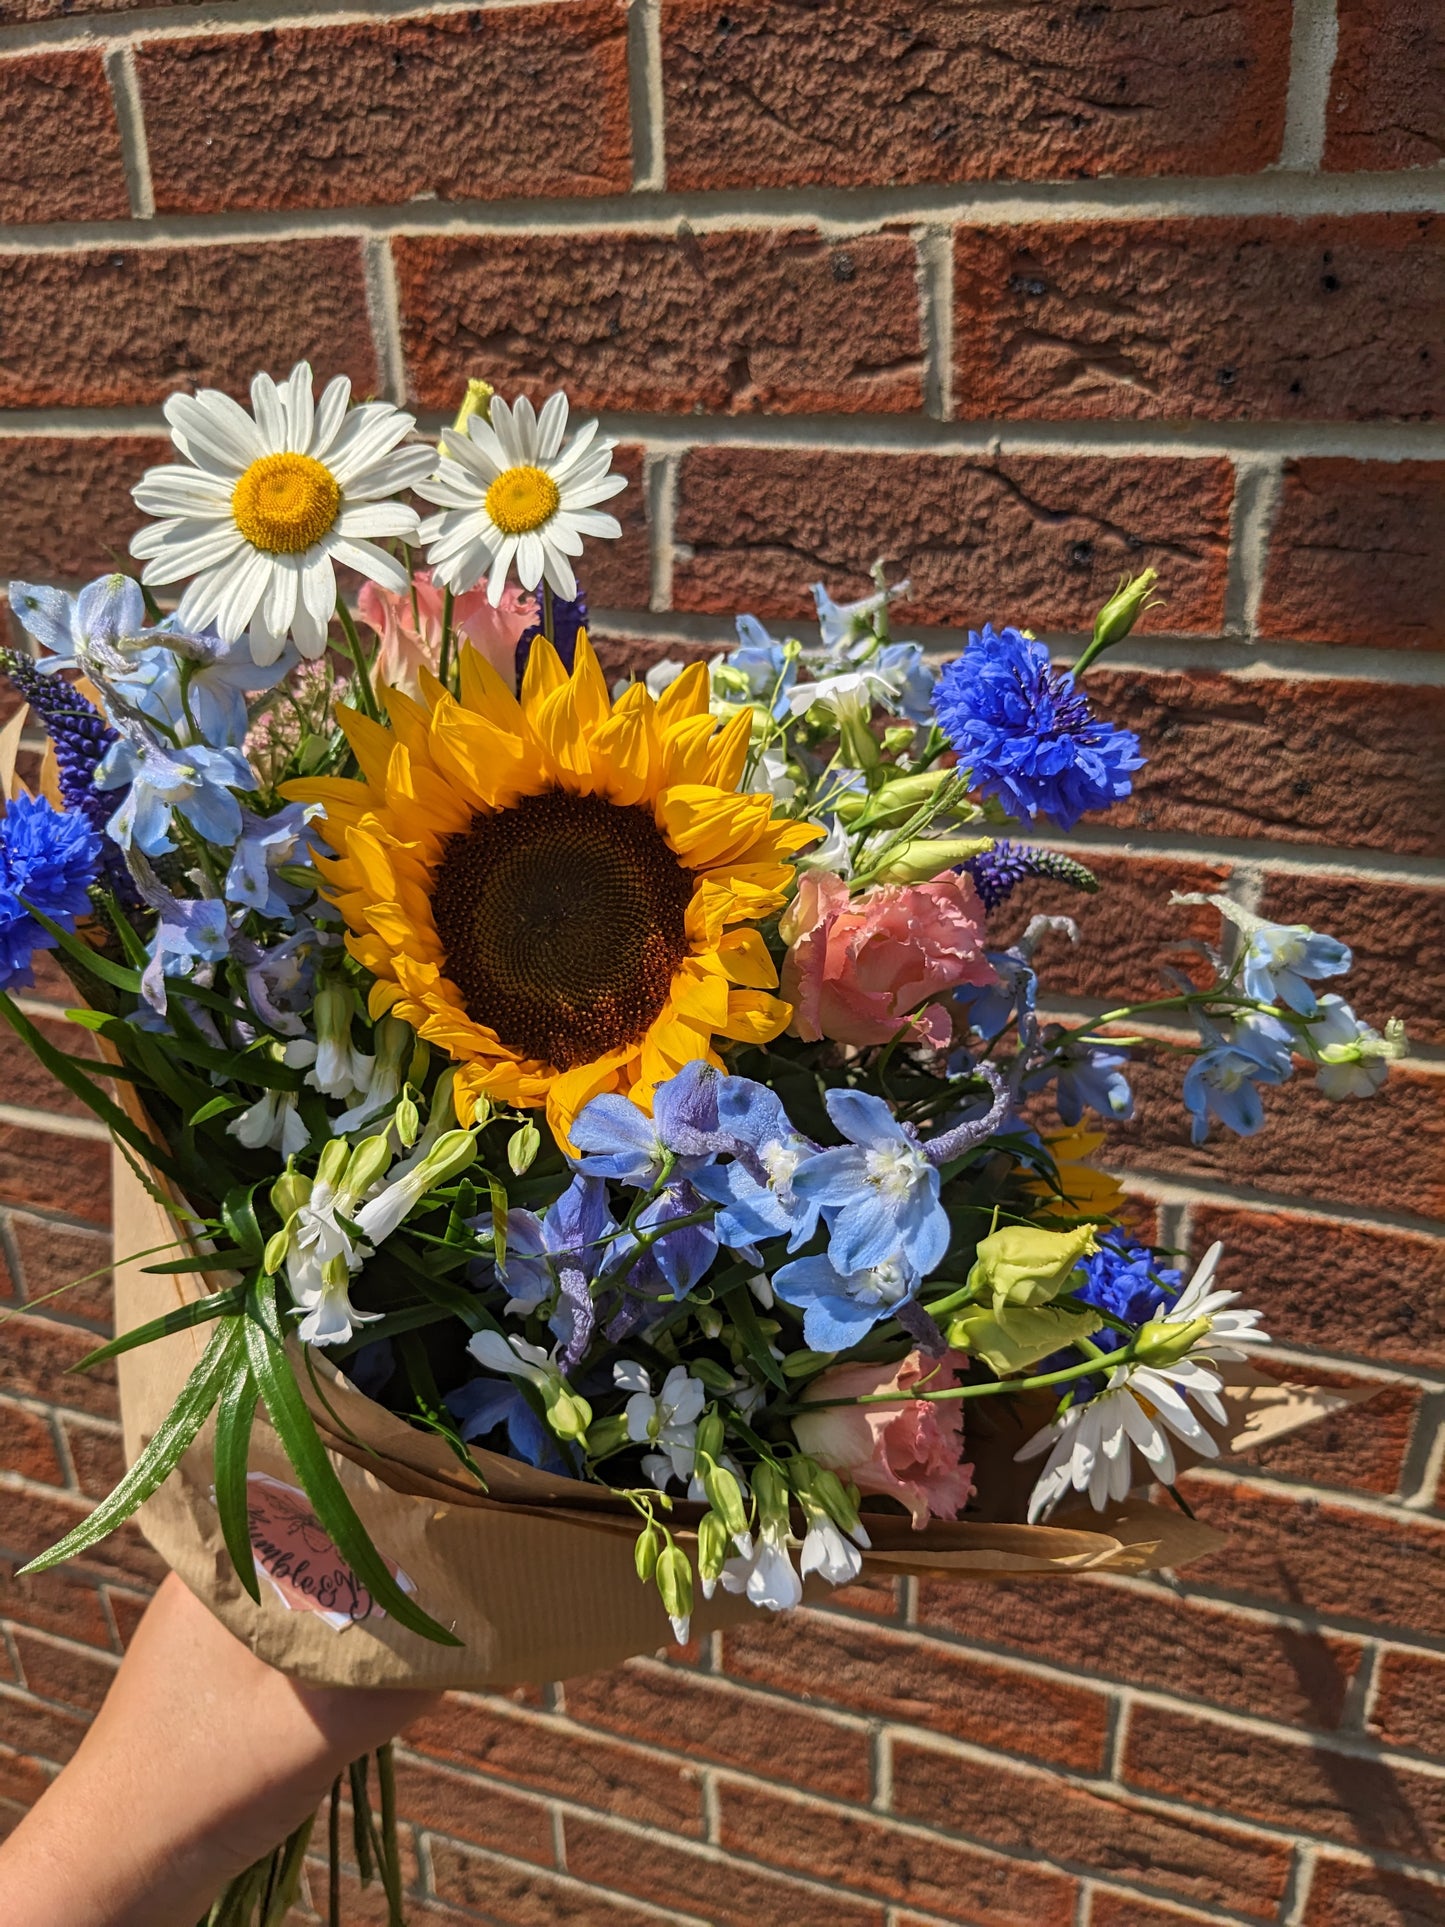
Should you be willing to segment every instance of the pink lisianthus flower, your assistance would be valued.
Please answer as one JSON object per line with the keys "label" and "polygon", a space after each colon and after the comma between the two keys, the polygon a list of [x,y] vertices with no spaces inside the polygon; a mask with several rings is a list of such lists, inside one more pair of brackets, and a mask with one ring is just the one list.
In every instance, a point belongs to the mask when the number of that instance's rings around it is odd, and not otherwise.
{"label": "pink lisianthus flower", "polygon": [[[791,1425],[800,1448],[810,1457],[865,1493],[885,1494],[901,1502],[909,1511],[915,1529],[922,1529],[932,1517],[955,1520],[973,1490],[973,1465],[962,1463],[963,1417],[961,1402],[914,1400],[905,1403],[841,1406],[795,1416]],[[841,1365],[825,1371],[810,1385],[805,1402],[910,1390],[924,1380],[928,1391],[948,1390],[957,1384],[957,1367],[967,1363],[967,1354],[951,1353],[936,1361],[915,1350],[895,1365]]]}
{"label": "pink lisianthus flower", "polygon": [[782,996],[794,1005],[793,1032],[808,1042],[823,1038],[858,1046],[886,1043],[907,1025],[910,1040],[946,1048],[952,1040],[952,1015],[933,1001],[957,986],[993,984],[995,976],[983,953],[984,911],[971,877],[950,872],[924,884],[877,886],[851,902],[845,879],[825,870],[803,874],[796,898],[780,928],[790,947],[782,969]]}
{"label": "pink lisianthus flower", "polygon": [[[362,587],[356,608],[360,618],[381,641],[373,671],[377,683],[397,687],[414,698],[420,698],[420,671],[423,666],[435,673],[439,669],[444,607],[444,590],[433,582],[430,571],[422,570],[415,575],[415,606],[411,590],[395,593],[369,581]],[[453,630],[480,651],[511,688],[515,681],[515,650],[522,633],[536,620],[536,598],[510,585],[497,608],[490,606],[484,586],[455,597],[453,609]]]}

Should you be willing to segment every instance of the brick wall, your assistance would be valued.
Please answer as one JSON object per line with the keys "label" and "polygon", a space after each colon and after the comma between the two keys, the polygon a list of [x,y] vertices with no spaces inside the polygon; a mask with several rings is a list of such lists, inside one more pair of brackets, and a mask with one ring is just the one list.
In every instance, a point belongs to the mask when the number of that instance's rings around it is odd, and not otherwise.
{"label": "brick wall", "polygon": [[[843,592],[876,554],[914,578],[910,631],[946,649],[980,618],[1030,620],[1067,649],[1121,569],[1156,563],[1170,601],[1098,678],[1104,708],[1142,728],[1153,759],[1130,805],[1070,840],[1109,880],[1058,980],[1073,1009],[1152,981],[1170,887],[1225,884],[1248,904],[1317,922],[1355,944],[1360,1008],[1411,1022],[1411,1059],[1377,1104],[1332,1108],[1292,1089],[1263,1140],[1189,1148],[1170,1076],[1141,1075],[1141,1120],[1119,1140],[1131,1184],[1170,1242],[1230,1241],[1229,1272],[1278,1322],[1278,1370],[1374,1387],[1375,1400],[1244,1467],[1192,1477],[1192,1502],[1231,1531],[1231,1549],[1178,1579],[999,1589],[857,1587],[835,1607],[597,1677],[497,1698],[458,1696],[409,1735],[402,1782],[421,1920],[836,1927],[1174,1927],[1211,1921],[1302,1927],[1420,1927],[1445,1921],[1445,1293],[1441,1257],[1441,646],[1445,639],[1442,287],[1445,20],[1432,0],[1012,0],[903,6],[902,0],[581,0],[471,6],[269,1],[0,0],[0,574],[78,577],[123,550],[134,522],[126,488],[159,452],[165,394],[309,357],[442,423],[468,373],[539,393],[561,380],[624,441],[626,540],[587,563],[613,659],[718,647],[737,606],[786,623],[819,573]],[[115,1410],[106,1384],[60,1375],[107,1319],[104,1277],[48,1309],[44,1293],[107,1260],[106,1153],[98,1131],[0,1040],[0,1293],[17,1316],[0,1328],[0,1548],[17,1562],[67,1525],[117,1472]],[[76,1743],[157,1572],[136,1538],[122,1535],[72,1571],[0,1593],[0,1813],[21,1811]]]}

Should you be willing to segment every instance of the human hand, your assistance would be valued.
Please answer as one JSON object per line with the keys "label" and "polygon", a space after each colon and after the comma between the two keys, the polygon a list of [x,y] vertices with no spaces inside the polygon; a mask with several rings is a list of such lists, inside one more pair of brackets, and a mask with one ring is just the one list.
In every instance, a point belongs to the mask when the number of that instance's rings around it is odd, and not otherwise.
{"label": "human hand", "polygon": [[7,1927],[193,1927],[226,1883],[265,1855],[315,1811],[348,1763],[387,1741],[437,1697],[425,1692],[306,1688],[268,1666],[238,1642],[172,1574],[143,1617],[109,1694],[75,1757],[0,1850],[0,1918]]}

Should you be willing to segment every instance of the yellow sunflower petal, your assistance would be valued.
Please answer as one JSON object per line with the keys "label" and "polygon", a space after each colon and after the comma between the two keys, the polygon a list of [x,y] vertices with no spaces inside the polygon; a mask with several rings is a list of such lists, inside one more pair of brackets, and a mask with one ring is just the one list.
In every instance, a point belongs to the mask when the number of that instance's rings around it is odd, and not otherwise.
{"label": "yellow sunflower petal", "polygon": [[729,993],[728,1023],[717,1027],[720,1034],[735,1040],[755,1045],[767,1044],[783,1033],[794,1014],[792,1005],[758,990],[740,989]]}
{"label": "yellow sunflower petal", "polygon": [[382,724],[345,705],[337,705],[336,718],[369,784],[375,789],[382,789],[395,740],[393,734]]}
{"label": "yellow sunflower petal", "polygon": [[553,644],[544,635],[534,638],[529,649],[521,693],[521,706],[527,717],[532,720],[544,700],[568,682],[567,672]]}
{"label": "yellow sunflower petal", "polygon": [[657,714],[659,726],[664,728],[684,717],[707,712],[710,698],[709,669],[705,662],[695,662],[670,684],[657,701]]}
{"label": "yellow sunflower petal", "polygon": [[768,823],[773,799],[766,794],[740,796],[723,792],[702,784],[676,785],[660,795],[656,808],[658,820],[672,848],[693,869],[704,868],[746,855]]}

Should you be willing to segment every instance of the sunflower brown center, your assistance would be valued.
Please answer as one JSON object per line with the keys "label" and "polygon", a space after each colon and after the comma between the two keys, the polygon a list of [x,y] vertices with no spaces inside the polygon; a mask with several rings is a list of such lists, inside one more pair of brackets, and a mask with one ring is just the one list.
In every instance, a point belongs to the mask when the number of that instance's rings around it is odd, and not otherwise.
{"label": "sunflower brown center", "polygon": [[303,553],[331,529],[341,508],[341,489],[326,465],[302,453],[280,452],[263,456],[252,462],[236,482],[232,497],[232,512],[241,534],[256,548],[271,554]]}
{"label": "sunflower brown center", "polygon": [[491,815],[477,814],[470,829],[448,838],[433,880],[432,909],[448,976],[462,992],[468,1012],[514,1051],[564,1070],[641,1039],[665,1005],[674,973],[688,951],[684,917],[694,885],[645,809],[552,789]]}

